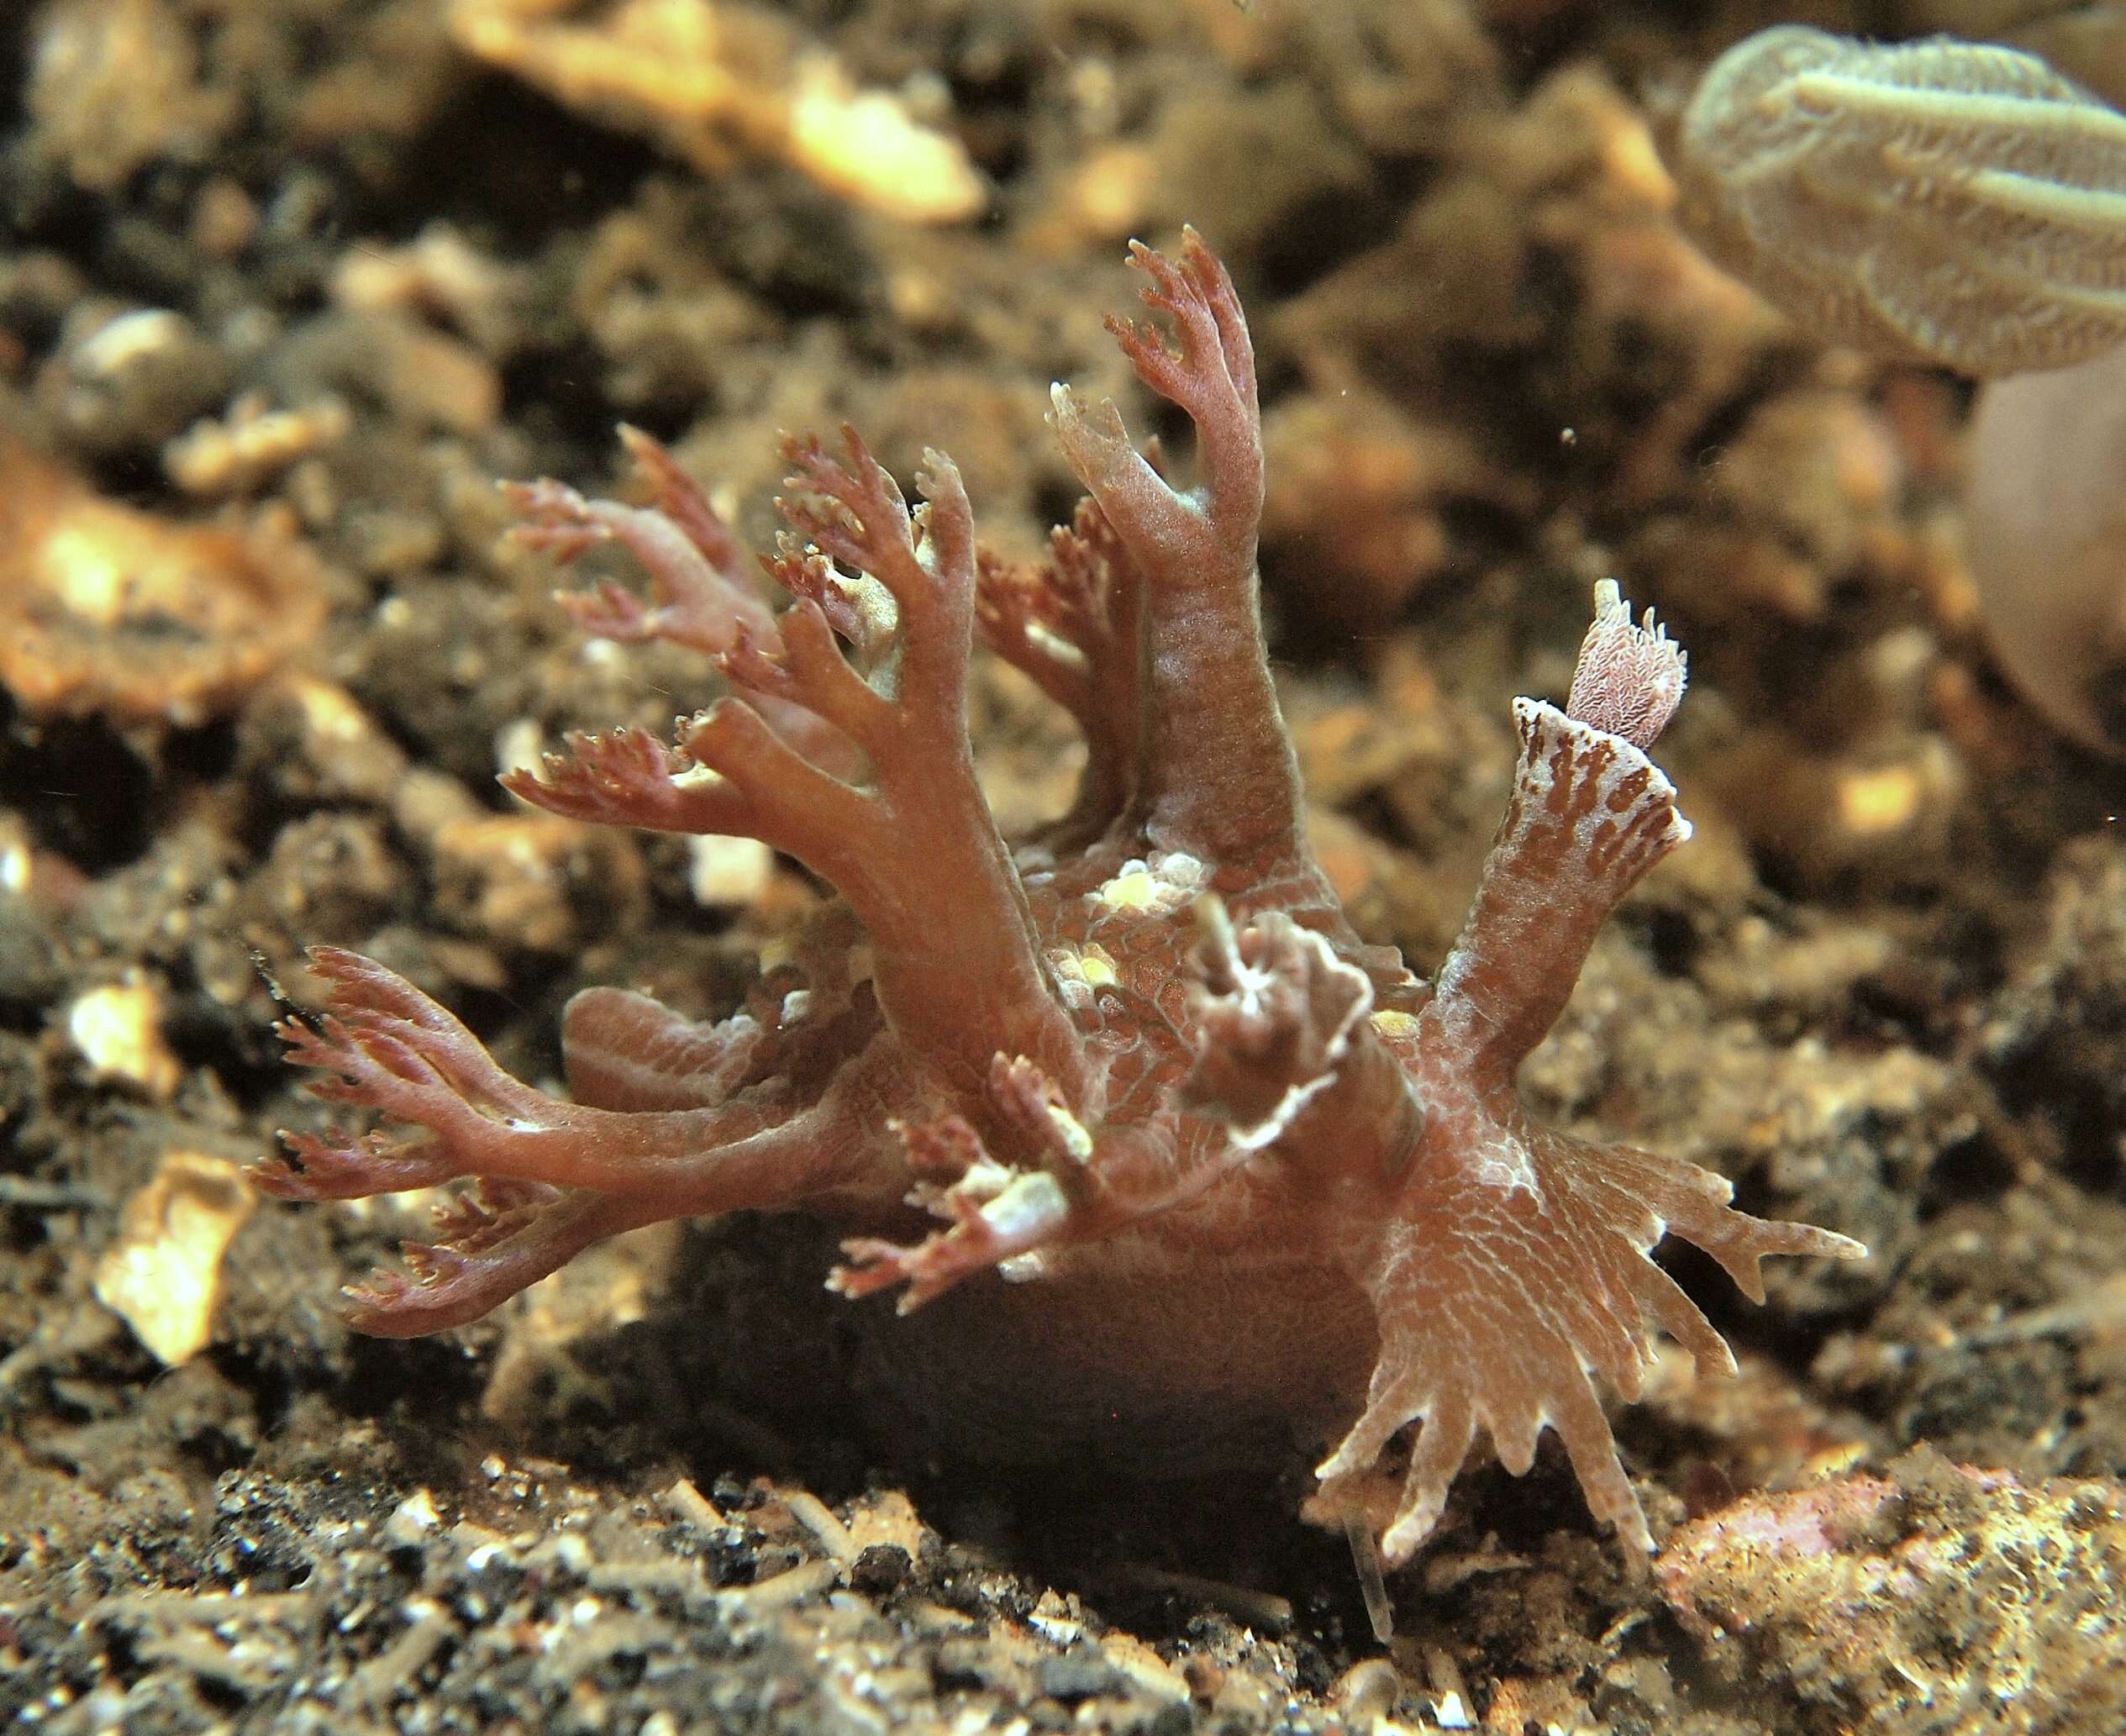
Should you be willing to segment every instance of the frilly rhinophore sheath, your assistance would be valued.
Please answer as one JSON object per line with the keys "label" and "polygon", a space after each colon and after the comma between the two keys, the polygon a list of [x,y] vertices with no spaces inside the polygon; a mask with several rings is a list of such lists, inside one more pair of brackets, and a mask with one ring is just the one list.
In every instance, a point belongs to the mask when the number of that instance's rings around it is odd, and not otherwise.
{"label": "frilly rhinophore sheath", "polygon": [[[1055,388],[1053,425],[1089,497],[1040,565],[1013,567],[977,554],[969,503],[950,460],[929,454],[915,510],[851,431],[839,455],[793,440],[787,534],[765,569],[795,601],[773,612],[700,490],[645,436],[625,435],[655,504],[593,502],[552,481],[511,487],[525,538],[564,560],[614,539],[650,572],[651,605],[610,584],[563,601],[585,629],[628,642],[661,637],[701,650],[735,691],[660,741],[639,730],[581,737],[507,786],[537,806],[590,821],[758,838],[803,862],[840,893],[730,1018],[698,1024],[622,990],[587,990],[565,1013],[566,1102],[503,1074],[465,1026],[407,982],[356,954],[318,950],[326,1008],[282,1030],[318,1093],[424,1130],[412,1138],[292,1135],[260,1183],[292,1199],[350,1197],[470,1178],[434,1242],[353,1292],[355,1324],[387,1336],[430,1333],[476,1318],[605,1235],[662,1218],[742,1209],[813,1211],[851,1229],[829,1286],[852,1298],[897,1290],[902,1313],[966,1286],[992,1286],[967,1332],[989,1334],[960,1363],[987,1428],[1034,1438],[1119,1413],[1155,1427],[1283,1414],[1301,1437],[1345,1425],[1309,1512],[1376,1531],[1389,1562],[1405,1560],[1431,1530],[1480,1424],[1510,1470],[1525,1471],[1545,1423],[1559,1430],[1595,1511],[1638,1548],[1650,1543],[1592,1381],[1636,1397],[1657,1328],[1716,1369],[1734,1366],[1721,1338],[1647,1254],[1668,1230],[1707,1249],[1755,1298],[1765,1254],[1856,1255],[1844,1237],[1732,1211],[1727,1182],[1690,1164],[1531,1125],[1515,1096],[1515,1070],[1561,1012],[1597,931],[1620,898],[1690,831],[1646,750],[1682,696],[1682,654],[1603,585],[1566,708],[1518,701],[1521,753],[1511,801],[1465,928],[1434,985],[1355,937],[1306,844],[1297,768],[1269,677],[1256,603],[1262,460],[1252,347],[1227,273],[1192,232],[1176,260],[1132,250],[1173,335],[1109,321],[1140,379],[1195,423],[1201,482],[1178,489],[1132,445],[1116,408]],[[1014,849],[1000,839],[976,784],[965,713],[968,660],[976,639],[1023,671],[1081,724],[1090,761],[1071,813]],[[1395,1436],[1418,1425],[1399,1493],[1376,1470]],[[955,1366],[926,1350],[912,1379]]]}

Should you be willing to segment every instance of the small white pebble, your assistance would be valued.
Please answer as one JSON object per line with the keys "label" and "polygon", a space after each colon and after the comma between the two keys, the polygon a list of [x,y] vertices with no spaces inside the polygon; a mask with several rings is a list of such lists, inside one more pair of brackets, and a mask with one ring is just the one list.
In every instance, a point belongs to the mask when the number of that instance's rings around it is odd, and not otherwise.
{"label": "small white pebble", "polygon": [[689,886],[697,902],[707,908],[741,907],[754,902],[767,890],[773,871],[773,851],[759,839],[720,835],[699,835],[689,838]]}
{"label": "small white pebble", "polygon": [[182,1066],[164,1039],[161,1025],[162,1000],[155,987],[145,981],[100,986],[85,992],[72,1003],[67,1016],[68,1035],[97,1081],[120,1081],[137,1086],[160,1101],[173,1096],[182,1080]]}
{"label": "small white pebble", "polygon": [[405,1499],[393,1512],[385,1527],[385,1538],[389,1544],[401,1547],[417,1543],[439,1526],[439,1518],[429,1491],[423,1487]]}
{"label": "small white pebble", "polygon": [[545,743],[545,733],[539,723],[530,718],[518,718],[503,726],[495,734],[493,747],[495,767],[498,773],[521,771],[536,774],[542,764]]}

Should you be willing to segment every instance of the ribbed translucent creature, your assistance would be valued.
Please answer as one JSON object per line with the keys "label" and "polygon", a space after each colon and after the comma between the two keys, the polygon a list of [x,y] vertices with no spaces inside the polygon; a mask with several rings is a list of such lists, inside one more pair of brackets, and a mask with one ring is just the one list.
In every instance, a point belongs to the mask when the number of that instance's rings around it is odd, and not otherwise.
{"label": "ribbed translucent creature", "polygon": [[1715,260],[1823,339],[1945,366],[1981,377],[2071,366],[2126,342],[2126,118],[2028,53],[1944,37],[1893,46],[1870,44],[1797,25],[1755,34],[1726,52],[1703,75],[1682,118],[1676,153],[1684,227]]}

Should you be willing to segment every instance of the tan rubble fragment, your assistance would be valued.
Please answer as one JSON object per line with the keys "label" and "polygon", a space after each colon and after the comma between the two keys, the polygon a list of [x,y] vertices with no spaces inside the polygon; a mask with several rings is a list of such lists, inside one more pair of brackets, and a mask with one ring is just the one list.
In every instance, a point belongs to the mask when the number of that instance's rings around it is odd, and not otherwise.
{"label": "tan rubble fragment", "polygon": [[697,902],[707,908],[743,907],[757,902],[767,891],[774,873],[774,853],[758,840],[704,834],[688,839],[689,887]]}
{"label": "tan rubble fragment", "polygon": [[1533,504],[1529,486],[1491,463],[1467,435],[1450,425],[1416,422],[1378,395],[1346,391],[1308,392],[1273,408],[1263,418],[1269,481],[1260,534],[1269,557],[1306,576],[1309,604],[1337,625],[1364,630],[1392,618],[1447,563],[1450,545],[1440,511],[1450,502],[1472,499],[1523,513]]}
{"label": "tan rubble fragment", "polygon": [[646,894],[646,872],[639,845],[623,834],[524,808],[497,813],[455,777],[414,765],[349,692],[334,684],[304,676],[287,684],[303,760],[319,797],[382,802],[434,875],[434,910],[447,928],[534,950],[564,953],[582,944],[586,925]]}
{"label": "tan rubble fragment", "polygon": [[447,323],[491,355],[508,346],[528,289],[525,274],[482,253],[453,225],[439,220],[426,225],[412,242],[390,248],[365,242],[350,247],[334,266],[329,288],[334,304],[353,313],[409,314]]}
{"label": "tan rubble fragment", "polygon": [[644,896],[646,878],[640,853],[633,840],[544,813],[495,813],[482,807],[463,786],[441,774],[411,771],[394,804],[394,816],[428,855],[436,884],[434,897],[437,913],[470,932],[541,952],[563,952],[581,943],[587,911],[614,909]]}
{"label": "tan rubble fragment", "polygon": [[919,1556],[928,1532],[908,1497],[896,1489],[871,1490],[850,1504],[845,1526],[855,1554],[872,1546],[897,1546],[913,1558]]}
{"label": "tan rubble fragment", "polygon": [[187,524],[102,497],[71,474],[0,435],[0,677],[27,712],[41,716],[103,715],[118,723],[194,724],[233,706],[315,633],[325,610],[322,576],[315,563],[278,518],[263,518],[250,534],[218,525]]}
{"label": "tan rubble fragment", "polygon": [[[1864,1736],[1918,1731],[1984,1730],[2015,1733],[2117,1729],[2126,1710],[2126,1677],[2116,1585],[2126,1560],[2121,1487],[2114,1480],[2063,1478],[2026,1484],[2008,1472],[1957,1465],[1923,1448],[1887,1466],[1887,1476],[1850,1475],[1787,1492],[1747,1496],[1676,1531],[1654,1564],[1656,1584],[1672,1612],[1717,1667],[1740,1670],[1800,1705],[1837,1704],[1854,1711],[1842,1726]],[[1782,1728],[1787,1707],[1773,1703],[1766,1711]]]}
{"label": "tan rubble fragment", "polygon": [[787,149],[791,160],[831,191],[863,207],[913,223],[959,221],[977,214],[987,202],[983,184],[955,139],[917,123],[899,96],[881,91],[860,91],[840,65],[829,55],[814,53],[800,57],[788,104]]}
{"label": "tan rubble fragment", "polygon": [[739,153],[782,160],[857,206],[908,222],[950,224],[975,217],[987,203],[983,180],[955,138],[919,122],[898,95],[860,89],[831,54],[804,45],[782,21],[760,9],[698,0],[627,0],[585,9],[537,0],[459,0],[450,13],[453,37],[467,53],[522,77],[571,108],[652,136],[707,175],[724,172]]}
{"label": "tan rubble fragment", "polygon": [[170,308],[137,305],[103,296],[86,293],[75,299],[66,313],[57,348],[34,371],[32,396],[55,434],[77,451],[99,455],[127,455],[174,435],[220,401],[227,389],[229,360],[197,323]]}
{"label": "tan rubble fragment", "polygon": [[41,11],[31,34],[28,108],[34,124],[33,148],[60,162],[76,184],[93,191],[113,191],[149,162],[171,156],[197,160],[207,153],[235,115],[231,96],[202,87],[193,29],[184,10],[155,0],[59,0]]}
{"label": "tan rubble fragment", "polygon": [[166,1041],[161,1028],[162,1001],[160,992],[148,982],[107,985],[87,992],[71,1003],[66,1024],[69,1039],[87,1063],[92,1077],[97,1081],[118,1081],[134,1086],[160,1102],[173,1097],[182,1078],[181,1065]]}
{"label": "tan rubble fragment", "polygon": [[1159,167],[1150,150],[1134,140],[1102,145],[1069,167],[1047,209],[1031,224],[1028,242],[1037,252],[1068,256],[1092,244],[1116,242],[1146,226],[1147,214],[1154,210]]}
{"label": "tan rubble fragment", "polygon": [[339,444],[351,427],[351,417],[345,403],[330,397],[296,409],[271,410],[256,393],[239,396],[222,418],[203,418],[162,448],[165,474],[187,494],[203,497],[248,494],[305,458]]}
{"label": "tan rubble fragment", "polygon": [[1118,1628],[1101,1637],[1098,1646],[1104,1657],[1137,1688],[1169,1703],[1183,1703],[1191,1697],[1187,1681],[1145,1642]]}
{"label": "tan rubble fragment", "polygon": [[483,434],[495,425],[503,408],[503,385],[497,368],[471,345],[407,315],[380,313],[369,321],[363,332],[376,367],[375,388],[400,417],[466,437]]}
{"label": "tan rubble fragment", "polygon": [[1801,750],[1787,731],[1756,730],[1747,733],[1707,783],[1751,844],[1820,886],[1855,873],[1877,881],[1897,876],[1912,860],[1945,847],[1968,787],[1968,774],[1948,741],[1929,731],[1893,730],[1832,756]]}
{"label": "tan rubble fragment", "polygon": [[222,1260],[231,1240],[255,1210],[255,1197],[239,1165],[219,1157],[181,1149],[166,1154],[153,1178],[126,1202],[118,1239],[98,1260],[93,1283],[97,1299],[126,1322],[144,1345],[166,1365],[176,1366],[189,1360],[210,1341]]}
{"label": "tan rubble fragment", "polygon": [[264,217],[257,203],[234,177],[219,174],[203,184],[193,203],[187,232],[190,241],[210,257],[221,261],[234,259],[255,241]]}

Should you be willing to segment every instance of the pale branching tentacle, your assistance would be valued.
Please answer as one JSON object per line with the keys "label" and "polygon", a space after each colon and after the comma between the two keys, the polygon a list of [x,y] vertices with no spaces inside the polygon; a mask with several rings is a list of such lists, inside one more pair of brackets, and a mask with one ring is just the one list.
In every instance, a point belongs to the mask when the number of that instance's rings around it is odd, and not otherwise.
{"label": "pale branching tentacle", "polygon": [[514,541],[543,550],[566,565],[602,542],[616,541],[632,553],[650,578],[655,604],[647,608],[631,593],[608,581],[588,592],[560,593],[559,600],[581,628],[594,634],[629,643],[663,639],[712,655],[727,650],[741,628],[772,640],[776,618],[755,582],[745,575],[750,564],[734,534],[667,450],[645,434],[624,425],[621,437],[654,498],[646,508],[589,498],[553,480],[503,484],[503,492],[521,520],[512,534]]}

